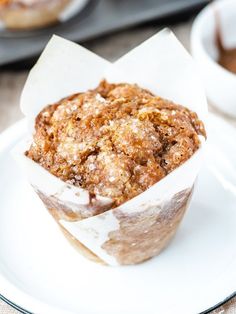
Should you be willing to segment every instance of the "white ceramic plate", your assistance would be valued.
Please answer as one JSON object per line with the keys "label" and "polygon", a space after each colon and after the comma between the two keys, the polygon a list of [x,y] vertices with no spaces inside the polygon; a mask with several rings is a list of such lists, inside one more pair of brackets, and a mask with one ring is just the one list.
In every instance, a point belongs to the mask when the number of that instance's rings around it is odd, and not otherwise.
{"label": "white ceramic plate", "polygon": [[0,135],[0,294],[26,310],[35,314],[145,314],[174,314],[179,313],[184,314],[199,313],[222,301],[236,290],[236,147],[235,143],[236,135],[235,129],[217,117],[211,116],[209,126],[209,147],[206,161],[199,177],[192,203],[176,236],[168,248],[156,258],[137,266],[115,267],[101,266],[88,261],[78,254],[66,241],[55,223],[29,185],[10,154],[10,150],[26,131],[26,124],[24,119]]}

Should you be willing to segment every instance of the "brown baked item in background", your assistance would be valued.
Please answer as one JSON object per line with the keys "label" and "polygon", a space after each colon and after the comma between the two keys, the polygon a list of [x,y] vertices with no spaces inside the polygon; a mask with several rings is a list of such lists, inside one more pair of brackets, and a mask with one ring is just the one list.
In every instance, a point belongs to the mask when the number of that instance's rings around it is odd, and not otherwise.
{"label": "brown baked item in background", "polygon": [[[197,114],[182,106],[161,98],[138,86],[124,83],[120,84],[110,84],[103,80],[96,89],[73,95],[43,109],[36,118],[34,141],[26,155],[33,160],[38,163],[54,175],[65,181],[89,191],[91,195],[100,195],[112,199],[112,203],[104,208],[96,207],[92,215],[114,208],[141,193],[160,180],[191,157],[200,145],[199,135],[206,136],[203,124],[198,118]],[[68,213],[68,220],[85,219],[87,215],[75,217],[75,213]],[[51,198],[52,208],[57,206]]]}
{"label": "brown baked item in background", "polygon": [[0,20],[2,20],[6,28],[13,29],[31,29],[44,27],[52,24],[57,22],[60,14],[71,1],[72,0],[0,0]]}

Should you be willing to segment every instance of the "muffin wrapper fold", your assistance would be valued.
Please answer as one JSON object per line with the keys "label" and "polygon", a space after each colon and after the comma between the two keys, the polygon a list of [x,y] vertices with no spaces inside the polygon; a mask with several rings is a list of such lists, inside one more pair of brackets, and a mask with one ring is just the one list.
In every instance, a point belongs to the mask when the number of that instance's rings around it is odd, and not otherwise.
{"label": "muffin wrapper fold", "polygon": [[159,96],[173,101],[184,106],[197,113],[199,118],[206,124],[207,106],[204,91],[199,80],[198,72],[192,59],[175,37],[169,30],[165,29],[152,37],[128,53],[112,64],[82,47],[76,44],[55,36],[50,41],[36,64],[30,73],[21,96],[21,108],[27,119],[29,128],[29,136],[15,147],[14,154],[23,168],[36,192],[69,239],[75,244],[78,249],[90,259],[110,265],[136,264],[157,255],[168,243],[175,233],[189,203],[195,181],[203,160],[205,147],[205,140],[201,137],[201,145],[191,158],[160,181],[144,192],[116,208],[97,214],[110,207],[112,200],[98,195],[91,197],[88,191],[64,182],[51,174],[39,165],[25,156],[24,152],[29,148],[34,130],[34,120],[38,113],[48,104],[56,102],[68,95],[88,90],[96,87],[101,79],[105,78],[110,82],[118,83],[122,82],[135,83]]}

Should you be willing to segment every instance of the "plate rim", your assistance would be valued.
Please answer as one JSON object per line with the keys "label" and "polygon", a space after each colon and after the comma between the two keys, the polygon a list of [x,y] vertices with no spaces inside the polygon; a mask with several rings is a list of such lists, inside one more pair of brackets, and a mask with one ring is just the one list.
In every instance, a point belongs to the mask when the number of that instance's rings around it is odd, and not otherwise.
{"label": "plate rim", "polygon": [[[234,292],[222,301],[221,301],[215,305],[214,305],[208,309],[202,312],[198,313],[199,314],[208,314],[213,311],[222,306],[228,302],[235,297],[236,297],[236,291]],[[22,308],[22,307],[19,306],[12,301],[11,301],[3,296],[4,295],[0,294],[0,298],[2,301],[6,303],[13,308],[19,311],[20,313],[25,314],[34,314],[34,313]]]}
{"label": "plate rim", "polygon": [[[73,312],[69,311],[56,308],[56,307],[41,301],[35,297],[23,291],[12,283],[4,276],[0,272],[0,281],[2,281],[4,286],[5,281],[5,291],[8,285],[8,290],[2,293],[2,287],[0,293],[0,300],[6,303],[13,308],[24,314],[39,314],[43,313],[58,314],[76,314]],[[27,130],[27,122],[25,118],[19,120],[10,126],[0,133],[0,143],[2,144],[0,148],[0,155],[9,144],[9,138],[12,139],[14,136],[14,140],[10,142],[17,142]],[[236,287],[235,290],[222,300],[205,310],[197,314],[207,314],[223,305],[235,297],[236,297]],[[210,113],[208,118],[212,118],[216,120],[220,120],[220,123],[222,123],[236,132],[234,127],[229,123],[222,118],[215,114]],[[22,299],[28,302],[32,308],[37,308],[36,311],[31,312],[25,308],[24,302],[20,301]],[[16,301],[11,301],[11,297],[8,296],[11,294],[14,296]],[[40,312],[42,308],[43,312]]]}

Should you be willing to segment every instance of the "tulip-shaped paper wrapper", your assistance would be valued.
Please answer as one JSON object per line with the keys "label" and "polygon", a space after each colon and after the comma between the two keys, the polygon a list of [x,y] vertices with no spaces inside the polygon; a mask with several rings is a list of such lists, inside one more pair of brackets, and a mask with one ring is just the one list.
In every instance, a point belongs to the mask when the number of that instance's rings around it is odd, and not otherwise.
{"label": "tulip-shaped paper wrapper", "polygon": [[[200,168],[203,157],[205,140],[201,137],[201,146],[190,159],[147,190],[116,208],[107,210],[101,214],[93,216],[93,210],[99,206],[109,207],[110,199],[97,195],[92,198],[88,191],[64,182],[51,174],[39,165],[24,155],[30,144],[31,139],[25,140],[16,147],[15,154],[26,172],[30,182],[67,237],[75,244],[78,249],[90,259],[112,265],[139,263],[156,255],[166,246],[175,233],[187,207],[190,199],[194,183]],[[204,92],[199,81],[197,70],[190,56],[170,31],[167,29],[152,37],[112,64],[78,45],[55,36],[51,40],[30,73],[24,88],[21,99],[21,108],[27,119],[31,135],[33,134],[35,117],[46,105],[56,102],[64,97],[77,92],[83,92],[96,87],[102,78],[106,78],[110,82],[119,82],[135,83],[159,96],[171,100],[196,112],[202,121],[206,122],[207,107]],[[81,213],[88,218],[80,220]]]}

